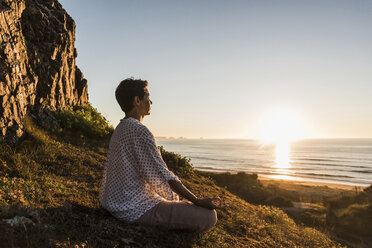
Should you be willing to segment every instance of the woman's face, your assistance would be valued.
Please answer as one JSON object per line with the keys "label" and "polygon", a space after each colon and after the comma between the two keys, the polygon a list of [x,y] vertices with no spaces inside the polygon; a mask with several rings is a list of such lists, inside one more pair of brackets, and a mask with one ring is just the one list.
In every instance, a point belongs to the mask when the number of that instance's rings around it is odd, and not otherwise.
{"label": "woman's face", "polygon": [[151,111],[151,107],[152,101],[150,99],[150,95],[148,90],[146,88],[145,90],[145,94],[142,100],[141,99],[140,108],[143,115],[150,115]]}

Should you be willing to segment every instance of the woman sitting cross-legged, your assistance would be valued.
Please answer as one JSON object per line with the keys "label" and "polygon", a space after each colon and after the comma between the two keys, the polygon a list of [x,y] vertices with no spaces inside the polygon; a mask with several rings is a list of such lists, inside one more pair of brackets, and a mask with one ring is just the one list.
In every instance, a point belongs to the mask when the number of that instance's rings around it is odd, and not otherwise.
{"label": "woman sitting cross-legged", "polygon": [[[133,79],[129,78],[122,81],[117,88],[115,94],[120,107],[125,113],[125,118],[121,119],[111,138],[100,191],[99,198],[101,205],[119,220],[166,227],[170,229],[185,229],[204,232],[212,228],[217,223],[217,215],[215,209],[224,208],[222,201],[219,197],[198,198],[183,185],[178,177],[169,171],[158,149],[153,135],[146,126],[142,124],[143,117],[150,114],[152,104],[147,86],[147,81]],[[178,194],[185,198],[190,201],[179,201]],[[219,201],[218,205],[213,202]]]}

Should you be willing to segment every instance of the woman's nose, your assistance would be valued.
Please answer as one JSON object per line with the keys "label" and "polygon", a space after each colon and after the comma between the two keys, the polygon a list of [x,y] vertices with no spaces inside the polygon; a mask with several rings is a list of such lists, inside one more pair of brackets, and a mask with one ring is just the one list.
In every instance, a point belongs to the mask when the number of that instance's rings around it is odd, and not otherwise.
{"label": "woman's nose", "polygon": [[149,99],[151,105],[152,104],[154,103],[150,100]]}

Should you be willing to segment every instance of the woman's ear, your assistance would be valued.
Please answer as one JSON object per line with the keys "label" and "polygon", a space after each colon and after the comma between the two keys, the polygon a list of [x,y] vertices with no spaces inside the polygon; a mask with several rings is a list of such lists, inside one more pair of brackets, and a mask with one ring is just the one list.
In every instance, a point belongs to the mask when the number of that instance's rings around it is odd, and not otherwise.
{"label": "woman's ear", "polygon": [[135,96],[133,101],[133,105],[136,106],[138,106],[140,104],[140,100],[139,96]]}

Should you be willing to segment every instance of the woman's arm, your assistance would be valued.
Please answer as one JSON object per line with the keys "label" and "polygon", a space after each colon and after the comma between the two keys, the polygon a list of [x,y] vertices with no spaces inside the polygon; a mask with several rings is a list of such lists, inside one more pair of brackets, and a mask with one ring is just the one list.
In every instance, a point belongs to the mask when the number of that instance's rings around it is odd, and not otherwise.
{"label": "woman's arm", "polygon": [[[222,204],[222,202],[221,198],[217,197],[198,198],[180,182],[173,180],[169,180],[168,182],[172,190],[178,194],[182,196],[196,205],[206,208],[211,209],[220,209],[225,207],[226,206]],[[213,201],[218,201],[219,205],[214,204]]]}

